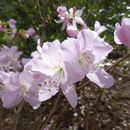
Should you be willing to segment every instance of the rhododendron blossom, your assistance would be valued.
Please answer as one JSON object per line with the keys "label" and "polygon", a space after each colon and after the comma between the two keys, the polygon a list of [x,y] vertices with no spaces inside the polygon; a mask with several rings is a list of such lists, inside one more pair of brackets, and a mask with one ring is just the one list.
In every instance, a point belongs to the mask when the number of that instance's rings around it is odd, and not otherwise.
{"label": "rhododendron blossom", "polygon": [[28,30],[21,29],[17,29],[16,27],[16,23],[18,23],[13,19],[11,19],[6,22],[1,22],[0,20],[0,32],[4,32],[6,34],[10,36],[10,40],[12,40],[17,36],[19,36],[25,39],[27,39],[34,35],[35,34],[35,30],[33,28],[29,28]]}
{"label": "rhododendron blossom", "polygon": [[123,44],[130,48],[130,18],[123,18],[121,24],[121,25],[118,23],[116,23],[116,29],[114,33],[114,39],[117,44]]}
{"label": "rhododendron blossom", "polygon": [[22,52],[18,51],[17,52],[18,48],[19,47],[13,46],[10,48],[4,45],[3,46],[0,51],[0,70],[10,71],[8,70],[12,69],[15,70],[21,67],[20,62],[18,61],[20,57],[22,54]]}
{"label": "rhododendron blossom", "polygon": [[39,100],[42,101],[46,100],[48,97],[48,99],[54,95],[58,92],[60,88],[68,100],[72,107],[75,107],[77,104],[77,97],[74,85],[72,84],[78,81],[82,80],[83,76],[82,70],[78,70],[79,67],[73,56],[70,51],[65,52],[67,51],[66,50],[60,49],[61,45],[59,41],[57,40],[53,42],[47,42],[43,44],[42,48],[38,48],[38,49],[40,56],[37,56],[27,63],[25,67],[26,69],[30,69],[31,71],[43,73],[43,74],[48,76],[48,78],[41,84],[41,88],[39,92]]}
{"label": "rhododendron blossom", "polygon": [[59,12],[58,16],[60,19],[60,20],[56,22],[63,23],[62,28],[63,31],[66,27],[67,34],[71,37],[74,37],[74,39],[77,35],[79,31],[78,27],[77,29],[77,24],[81,25],[83,27],[81,28],[86,28],[86,24],[85,23],[81,17],[82,13],[84,8],[83,8],[79,10],[78,11],[75,7],[71,8],[67,11],[67,8],[63,6],[61,6],[57,8],[58,14]]}
{"label": "rhododendron blossom", "polygon": [[[90,30],[86,25],[81,17],[84,8],[78,10],[74,7],[67,10],[67,8],[63,6],[57,7],[58,15],[59,19],[60,17],[59,23],[63,23],[62,30],[66,29],[67,35],[72,38],[68,38],[61,43],[57,39],[52,42],[46,42],[41,45],[39,35],[35,35],[34,39],[37,40],[37,50],[31,53],[31,58],[20,58],[23,52],[18,51],[18,47],[14,46],[10,48],[4,45],[2,47],[0,50],[0,97],[5,108],[11,108],[19,104],[23,101],[27,102],[35,109],[40,108],[41,103],[49,99],[60,91],[62,91],[65,96],[72,107],[75,108],[77,104],[77,95],[75,87],[76,83],[83,80],[86,77],[97,85],[102,88],[110,88],[114,84],[114,80],[112,76],[106,72],[103,68],[104,62],[109,54],[113,49],[111,45],[104,41],[104,39],[99,36],[102,32],[106,30],[106,26],[101,26],[97,20],[94,26],[94,31]],[[35,31],[32,27],[27,30],[17,30],[16,25],[16,20],[11,19],[4,24],[0,22],[0,31],[10,35],[11,40],[17,35],[21,36],[22,38],[27,39],[35,34]],[[123,18],[121,25],[116,24],[116,29],[114,33],[114,37],[115,41],[119,44],[124,44],[130,48],[130,39],[128,35],[130,34],[130,18]]]}
{"label": "rhododendron blossom", "polygon": [[13,19],[11,19],[7,22],[11,28],[15,28],[16,27],[15,24],[16,26],[16,21]]}
{"label": "rhododendron blossom", "polygon": [[75,59],[77,59],[77,61],[80,65],[84,72],[84,76],[85,74],[92,82],[96,83],[99,87],[104,88],[108,88],[112,86],[114,82],[114,81],[113,77],[106,72],[105,71],[105,70],[100,67],[100,66],[106,58],[106,57],[112,50],[112,48],[108,43],[104,42],[104,40],[99,37],[97,33],[88,29],[85,29],[80,32],[79,33],[77,39],[69,38],[65,41],[63,42],[62,46],[63,48],[67,48],[69,50],[75,55]]}
{"label": "rhododendron blossom", "polygon": [[10,34],[10,39],[13,39],[15,36],[17,32],[16,23],[17,22],[13,19],[11,19],[7,22],[11,29],[11,30],[6,33]]}
{"label": "rhododendron blossom", "polygon": [[38,92],[37,94],[38,89],[37,85],[38,85],[34,79],[33,74],[27,71],[24,71],[20,73],[13,73],[15,72],[8,73],[8,77],[7,75],[5,79],[3,79],[2,85],[3,85],[1,90],[0,91],[0,96],[2,100],[3,104],[3,107],[8,108],[14,107],[16,105],[20,103],[23,99],[27,102],[35,109],[37,109],[40,105],[41,102],[39,101],[38,96]]}
{"label": "rhododendron blossom", "polygon": [[33,28],[29,28],[23,35],[22,33],[22,37],[26,39],[30,38],[29,37],[34,35],[35,34],[35,30]]}

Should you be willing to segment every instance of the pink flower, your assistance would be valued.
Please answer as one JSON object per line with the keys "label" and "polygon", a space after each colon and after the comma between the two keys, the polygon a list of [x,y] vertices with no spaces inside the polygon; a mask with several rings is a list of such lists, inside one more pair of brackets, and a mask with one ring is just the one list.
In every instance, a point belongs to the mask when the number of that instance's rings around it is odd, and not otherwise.
{"label": "pink flower", "polygon": [[28,39],[29,37],[34,35],[35,34],[35,30],[33,28],[29,28],[22,36],[24,39]]}
{"label": "pink flower", "polygon": [[15,36],[17,31],[16,26],[16,21],[12,19],[11,19],[6,23],[8,23],[11,29],[11,32],[7,32],[10,34],[10,39],[13,39]]}
{"label": "pink flower", "polygon": [[86,25],[82,18],[81,17],[82,14],[84,9],[86,8],[83,8],[78,10],[74,7],[75,8],[71,8],[69,9],[70,15],[70,19],[72,17],[74,21],[72,22],[74,22],[81,25],[82,25],[85,29]]}
{"label": "pink flower", "polygon": [[121,26],[118,22],[116,25],[116,29],[114,33],[114,39],[117,44],[123,44],[127,46],[129,49],[130,47],[130,18],[123,18],[121,24]]}
{"label": "pink flower", "polygon": [[32,28],[30,28],[26,31],[29,36],[33,36],[35,34],[35,30]]}
{"label": "pink flower", "polygon": [[10,38],[11,40],[15,37],[17,30],[16,28],[12,28]]}
{"label": "pink flower", "polygon": [[27,71],[24,71],[20,73],[13,73],[9,74],[8,78],[6,79],[7,81],[3,83],[3,87],[1,91],[0,89],[1,98],[3,103],[3,107],[8,108],[10,108],[15,106],[20,103],[23,99],[27,102],[35,109],[37,109],[39,107],[41,103],[38,99],[38,85],[34,79],[34,75],[31,73]]}
{"label": "pink flower", "polygon": [[5,84],[8,84],[9,82],[9,76],[10,78],[13,72],[9,72],[9,73],[2,71],[0,71],[0,98],[2,98],[6,92],[7,91],[7,87],[6,89]]}
{"label": "pink flower", "polygon": [[13,46],[10,48],[9,48],[6,46],[4,44],[0,51],[0,56],[1,54],[0,59],[0,69],[3,70],[9,71],[11,69],[15,70],[21,67],[20,64],[20,62],[18,61],[20,57],[22,54],[22,52],[18,51],[17,52],[18,48],[19,47]]}
{"label": "pink flower", "polygon": [[84,8],[83,8],[80,10],[78,10],[74,7],[69,9],[69,11],[67,11],[67,8],[62,6],[61,6],[57,8],[58,14],[59,12],[58,16],[60,19],[60,20],[56,22],[61,23],[63,23],[62,28],[63,31],[66,27],[67,26],[69,25],[76,26],[76,24],[80,24],[83,28],[86,28],[86,24],[85,23],[81,17],[82,13]]}
{"label": "pink flower", "polygon": [[62,28],[60,29],[64,30],[69,22],[68,21],[68,13],[67,8],[63,6],[59,6],[57,9],[58,14],[59,12],[58,17],[61,19],[55,22],[59,23],[63,23]]}
{"label": "pink flower", "polygon": [[77,69],[78,65],[70,51],[63,48],[61,48],[60,42],[57,40],[53,42],[48,42],[44,43],[41,49],[38,46],[38,50],[40,54],[40,56],[35,57],[29,62],[25,65],[25,68],[35,72],[39,72],[47,76],[48,78],[42,83],[41,88],[39,91],[39,99],[40,101],[44,101],[50,98],[58,92],[60,88],[68,100],[72,107],[75,107],[77,104],[77,96],[74,85],[72,84],[74,83],[81,80],[83,77],[82,71],[80,72],[81,71]]}
{"label": "pink flower", "polygon": [[21,36],[25,39],[28,39],[30,36],[26,33]]}
{"label": "pink flower", "polygon": [[16,27],[15,24],[16,26],[16,21],[14,19],[10,19],[8,22],[8,23],[11,28],[15,28]]}
{"label": "pink flower", "polygon": [[5,32],[6,30],[4,26],[3,28],[0,24],[0,32]]}
{"label": "pink flower", "polygon": [[[78,33],[77,39],[69,38],[65,41],[63,42],[62,47],[67,49],[71,51],[75,57],[75,58],[79,64],[84,74],[89,79],[93,82],[97,84],[99,87],[104,88],[108,88],[112,86],[114,82],[114,81],[113,77],[106,72],[105,71],[105,70],[100,67],[108,54],[112,51],[112,48],[108,43],[104,42],[104,40],[99,37],[97,33],[88,29],[85,29]],[[77,69],[80,70],[80,68]]]}
{"label": "pink flower", "polygon": [[57,9],[58,14],[59,13],[58,17],[62,19],[63,20],[66,18],[67,14],[67,8],[63,6],[59,6]]}

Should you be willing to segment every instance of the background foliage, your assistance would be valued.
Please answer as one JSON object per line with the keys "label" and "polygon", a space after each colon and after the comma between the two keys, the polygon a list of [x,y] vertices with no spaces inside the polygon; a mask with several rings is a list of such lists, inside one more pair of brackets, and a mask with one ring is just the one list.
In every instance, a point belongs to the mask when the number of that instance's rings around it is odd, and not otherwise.
{"label": "background foliage", "polygon": [[[61,24],[56,24],[54,19],[58,19],[56,10],[59,5],[63,5],[68,7],[69,8],[74,6],[80,9],[81,8],[86,7],[82,16],[85,21],[90,28],[93,28],[94,23],[96,20],[100,21],[102,25],[104,25],[109,29],[102,35],[105,35],[106,40],[111,44],[113,43],[113,36],[114,26],[116,22],[120,21],[122,17],[130,17],[130,1],[128,0],[108,0],[110,1],[102,0],[0,0],[0,20],[3,21],[7,21],[12,18],[16,20],[17,22],[17,28],[22,29],[20,28],[27,29],[30,27],[32,27],[36,29],[36,33],[41,36],[42,41],[51,41],[57,39],[61,41],[63,41],[66,37],[67,36],[65,32],[61,32]],[[8,37],[2,35],[1,37],[0,35],[0,44],[6,44],[9,46],[15,45],[19,46],[20,50],[24,51],[24,56],[29,56],[31,52],[35,50],[36,48],[36,44],[33,39],[26,40],[17,38],[14,39],[16,40],[10,41],[9,42]],[[128,50],[124,47],[120,46],[119,51],[121,50],[125,51]],[[120,54],[116,53],[116,56],[111,56],[116,58]]]}

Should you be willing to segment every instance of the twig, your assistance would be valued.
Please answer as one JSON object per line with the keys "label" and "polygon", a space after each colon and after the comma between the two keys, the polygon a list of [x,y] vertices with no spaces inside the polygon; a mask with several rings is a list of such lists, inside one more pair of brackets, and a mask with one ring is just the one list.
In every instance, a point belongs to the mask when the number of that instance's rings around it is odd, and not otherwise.
{"label": "twig", "polygon": [[[62,110],[56,118],[54,122],[51,126],[49,130],[51,130],[58,129],[58,128],[60,125],[61,120],[63,120],[65,116],[69,109],[68,107],[71,106],[67,103],[66,105],[62,104],[62,105],[64,108],[60,110]],[[57,127],[57,125],[58,125],[58,126]]]}
{"label": "twig", "polygon": [[111,66],[106,69],[106,71],[110,71],[111,70],[124,60],[130,56],[130,53],[127,54],[116,62]]}
{"label": "twig", "polygon": [[39,13],[41,20],[44,21],[44,19],[42,15],[41,9],[40,8],[40,4],[39,0],[37,0],[37,2]]}
{"label": "twig", "polygon": [[22,102],[19,107],[17,111],[15,111],[14,121],[13,130],[17,130],[17,126],[19,117],[19,115],[23,107],[24,103],[25,102]]}
{"label": "twig", "polygon": [[[130,53],[127,54],[116,62],[111,66],[106,69],[106,71],[110,71],[111,70],[124,60],[130,56]],[[86,82],[79,87],[75,89],[79,90],[85,87],[86,86],[91,84],[93,82],[89,81],[87,82]]]}
{"label": "twig", "polygon": [[61,91],[60,91],[58,96],[51,111],[49,115],[46,120],[41,129],[42,130],[45,128],[46,128],[46,126],[50,120],[52,116],[56,109],[56,107],[59,101],[61,95]]}

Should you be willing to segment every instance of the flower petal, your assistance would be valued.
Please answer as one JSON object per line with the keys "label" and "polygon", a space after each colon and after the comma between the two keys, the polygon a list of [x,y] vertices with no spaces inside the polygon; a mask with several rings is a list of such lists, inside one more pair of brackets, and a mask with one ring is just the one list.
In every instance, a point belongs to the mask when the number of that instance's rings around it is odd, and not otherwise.
{"label": "flower petal", "polygon": [[89,73],[86,75],[88,79],[98,85],[99,87],[104,88],[109,88],[113,86],[114,82],[114,80],[112,76],[106,72],[105,71],[104,69],[99,69],[97,72],[93,73]]}
{"label": "flower petal", "polygon": [[81,25],[85,25],[85,24],[82,18],[78,16],[75,16],[75,19],[76,23],[80,24]]}
{"label": "flower petal", "polygon": [[45,101],[49,99],[53,96],[59,91],[59,87],[53,87],[55,86],[51,87],[49,85],[50,89],[49,88],[47,89],[41,89],[43,88],[39,89],[39,101]]}
{"label": "flower petal", "polygon": [[[62,60],[64,64],[66,76],[68,81],[66,82],[70,83],[74,83],[79,81],[83,79],[84,78],[84,74],[83,70],[79,64],[77,56],[76,48],[75,39],[72,39],[70,38],[63,42],[63,45],[61,45],[60,53],[62,58]],[[67,48],[71,47],[70,48],[70,49]],[[70,50],[73,49],[75,50]],[[71,70],[71,74],[70,72]]]}
{"label": "flower petal", "polygon": [[71,85],[61,86],[62,91],[63,93],[66,97],[71,106],[74,108],[77,106],[77,94],[75,88],[75,87],[72,83]]}
{"label": "flower petal", "polygon": [[36,97],[34,93],[32,93],[28,96],[30,97],[25,97],[24,99],[34,108],[32,109],[36,109],[40,107],[41,103],[38,98],[39,97]]}
{"label": "flower petal", "polygon": [[66,30],[69,37],[76,38],[78,34],[78,30],[76,26],[70,25],[68,25]]}
{"label": "flower petal", "polygon": [[22,101],[22,97],[19,97],[18,95],[19,93],[17,89],[16,91],[12,91],[11,93],[11,91],[7,93],[2,97],[3,107],[9,109],[7,108],[11,108],[15,106],[21,102]]}

